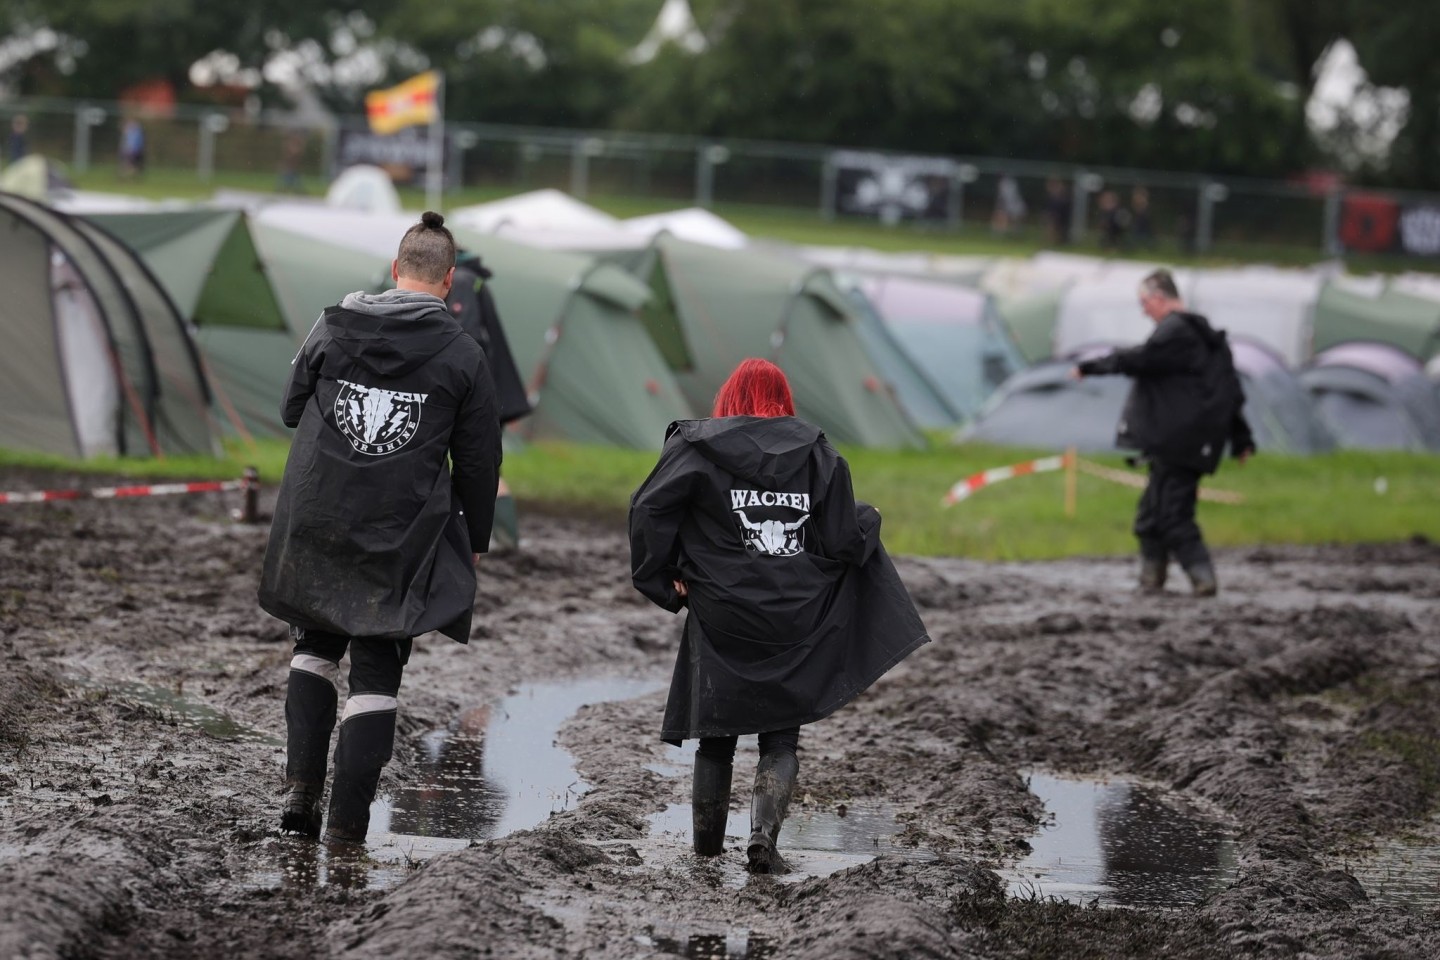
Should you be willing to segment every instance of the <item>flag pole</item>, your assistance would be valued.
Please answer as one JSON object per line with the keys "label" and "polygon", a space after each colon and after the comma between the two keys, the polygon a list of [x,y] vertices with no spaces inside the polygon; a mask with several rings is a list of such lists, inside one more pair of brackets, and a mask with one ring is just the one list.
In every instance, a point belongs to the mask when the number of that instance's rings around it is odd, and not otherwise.
{"label": "flag pole", "polygon": [[445,77],[443,71],[436,70],[437,78],[435,97],[435,113],[429,129],[429,155],[426,180],[426,201],[427,209],[440,211],[441,207],[445,172],[444,167],[444,105]]}

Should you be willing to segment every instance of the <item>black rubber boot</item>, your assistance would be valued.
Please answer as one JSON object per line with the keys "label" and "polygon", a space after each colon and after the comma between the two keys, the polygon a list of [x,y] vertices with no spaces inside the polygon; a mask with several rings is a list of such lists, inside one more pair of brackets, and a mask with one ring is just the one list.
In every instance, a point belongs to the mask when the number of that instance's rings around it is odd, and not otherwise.
{"label": "black rubber boot", "polygon": [[375,798],[381,773],[392,754],[396,722],[396,711],[388,710],[358,714],[342,722],[335,754],[335,774],[333,780],[325,838],[326,843],[364,843],[368,830],[370,807]]}
{"label": "black rubber boot", "polygon": [[776,846],[779,832],[789,806],[798,774],[798,759],[792,751],[778,751],[762,755],[757,768],[751,808],[751,834],[747,844],[747,868],[751,873],[764,874],[781,872],[783,868]]}
{"label": "black rubber boot", "polygon": [[1208,560],[1187,567],[1186,572],[1191,581],[1194,595],[1198,597],[1215,597],[1218,592],[1218,584],[1213,566]]}
{"label": "black rubber boot", "polygon": [[1154,541],[1141,539],[1141,566],[1138,589],[1143,593],[1163,593],[1167,578],[1170,556],[1163,545]]}
{"label": "black rubber boot", "polygon": [[319,839],[322,819],[321,799],[324,785],[291,780],[287,783],[288,790],[282,810],[281,823],[281,831],[288,833],[300,834],[311,839]]}
{"label": "black rubber boot", "polygon": [[313,673],[292,668],[287,681],[286,713],[287,729],[286,798],[282,807],[281,828],[283,832],[300,834],[314,839],[319,837],[322,814],[321,802],[326,778],[327,756],[337,710],[337,693],[333,683]]}
{"label": "black rubber boot", "polygon": [[731,763],[722,763],[698,753],[695,758],[692,787],[693,839],[695,854],[708,857],[723,853],[731,791],[733,767]]}

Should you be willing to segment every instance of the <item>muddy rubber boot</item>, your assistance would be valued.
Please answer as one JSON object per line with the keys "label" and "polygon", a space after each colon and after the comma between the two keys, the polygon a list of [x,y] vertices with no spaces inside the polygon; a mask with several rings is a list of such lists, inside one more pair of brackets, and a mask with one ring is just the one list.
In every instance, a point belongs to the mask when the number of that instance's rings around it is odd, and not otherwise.
{"label": "muddy rubber boot", "polygon": [[1213,566],[1210,562],[1205,561],[1186,568],[1186,572],[1191,581],[1193,594],[1198,597],[1215,597],[1218,592],[1218,584]]}
{"label": "muddy rubber boot", "polygon": [[1163,594],[1168,572],[1168,558],[1142,556],[1142,564],[1139,577],[1139,589],[1141,593],[1150,594]]}
{"label": "muddy rubber boot", "polygon": [[793,752],[779,751],[762,755],[757,768],[751,808],[751,834],[747,843],[747,868],[750,873],[765,874],[780,872],[782,866],[776,847],[779,832],[789,806],[798,773],[798,759]]}
{"label": "muddy rubber boot", "polygon": [[282,807],[281,832],[299,834],[314,839],[320,835],[322,812],[321,801],[324,787],[330,738],[336,721],[337,693],[328,673],[339,668],[321,658],[302,654],[294,657],[288,679],[285,711],[287,726],[286,798]]}
{"label": "muddy rubber boot", "polygon": [[733,765],[696,754],[692,785],[692,807],[693,841],[695,853],[700,856],[711,857],[723,853],[732,781]]}
{"label": "muddy rubber boot", "polygon": [[493,552],[509,552],[519,547],[518,512],[514,498],[506,491],[498,495],[496,499],[490,546]]}
{"label": "muddy rubber boot", "polygon": [[[354,713],[342,722],[335,754],[335,773],[332,785],[328,821],[324,838],[326,843],[363,844],[367,835],[371,805],[375,798],[382,770],[391,757],[396,723],[395,698],[368,696],[362,699],[390,702],[388,708]],[[359,698],[353,697],[347,707],[347,714],[354,709],[352,705]]]}
{"label": "muddy rubber boot", "polygon": [[297,834],[313,839],[319,839],[323,814],[321,803],[323,785],[291,780],[287,782],[288,791],[282,810],[281,821],[281,832]]}

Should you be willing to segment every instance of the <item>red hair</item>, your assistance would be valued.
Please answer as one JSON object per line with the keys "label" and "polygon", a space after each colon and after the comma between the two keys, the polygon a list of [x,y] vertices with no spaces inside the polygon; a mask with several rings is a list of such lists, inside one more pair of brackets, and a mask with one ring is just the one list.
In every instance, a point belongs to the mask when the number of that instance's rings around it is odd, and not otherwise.
{"label": "red hair", "polygon": [[742,361],[718,391],[715,399],[712,417],[722,417],[744,415],[770,417],[795,415],[795,408],[789,384],[785,374],[775,364],[763,359],[751,358]]}

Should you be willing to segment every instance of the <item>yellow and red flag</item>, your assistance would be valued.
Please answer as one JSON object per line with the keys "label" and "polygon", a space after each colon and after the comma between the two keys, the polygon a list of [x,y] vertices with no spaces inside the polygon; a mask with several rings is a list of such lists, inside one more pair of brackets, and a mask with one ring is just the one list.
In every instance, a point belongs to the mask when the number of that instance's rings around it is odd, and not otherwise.
{"label": "yellow and red flag", "polygon": [[432,70],[416,75],[391,88],[369,92],[366,96],[366,109],[370,128],[373,133],[387,135],[409,126],[430,124],[438,119],[437,99],[440,80],[440,72]]}

